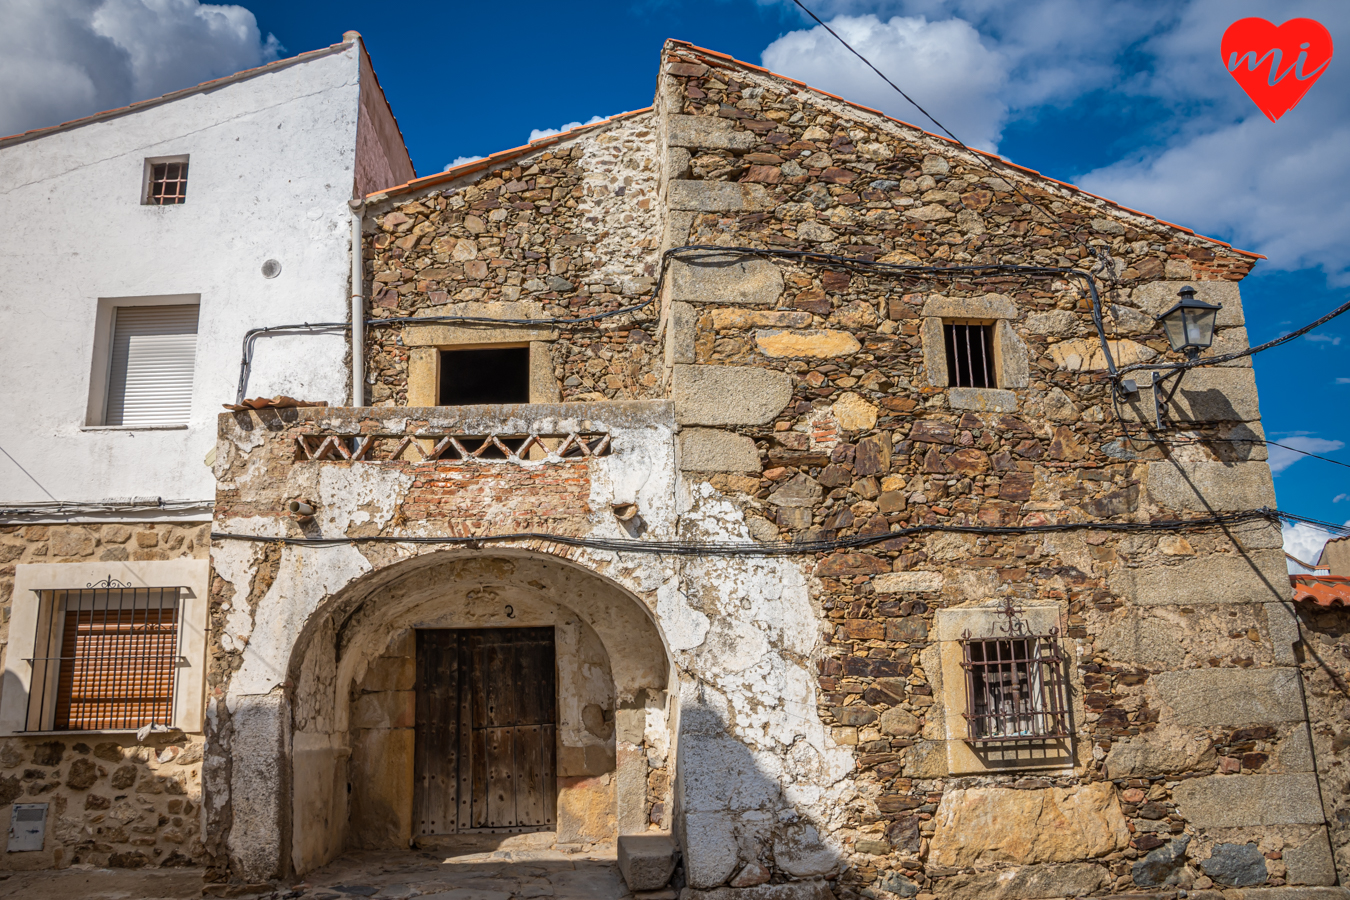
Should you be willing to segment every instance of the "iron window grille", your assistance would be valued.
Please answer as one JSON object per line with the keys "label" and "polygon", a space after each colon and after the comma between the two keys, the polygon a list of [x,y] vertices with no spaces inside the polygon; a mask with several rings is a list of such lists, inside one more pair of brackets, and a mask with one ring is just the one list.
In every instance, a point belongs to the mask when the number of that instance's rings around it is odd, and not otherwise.
{"label": "iron window grille", "polygon": [[996,388],[996,382],[993,346],[993,326],[988,324],[945,322],[943,326],[949,385],[953,387]]}
{"label": "iron window grille", "polygon": [[1064,674],[1064,661],[1056,627],[1045,634],[1029,634],[1009,600],[1003,611],[1009,624],[999,627],[1003,635],[974,639],[967,630],[962,636],[963,666],[966,673],[968,742],[980,744],[1063,738],[1070,736]]}
{"label": "iron window grille", "polygon": [[29,659],[32,674],[25,731],[134,730],[150,724],[172,725],[176,684],[181,655],[181,587],[134,587],[110,578],[79,589],[39,591],[40,603],[33,657]]}
{"label": "iron window grille", "polygon": [[188,161],[174,162],[152,163],[151,168],[147,201],[148,205],[173,205],[185,203],[188,172]]}

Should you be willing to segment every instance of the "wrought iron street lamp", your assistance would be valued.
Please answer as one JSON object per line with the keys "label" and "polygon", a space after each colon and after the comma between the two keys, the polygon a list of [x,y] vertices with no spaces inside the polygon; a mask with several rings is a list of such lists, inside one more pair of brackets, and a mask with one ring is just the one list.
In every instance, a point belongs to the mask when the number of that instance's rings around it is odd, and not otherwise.
{"label": "wrought iron street lamp", "polygon": [[1173,350],[1184,353],[1190,359],[1195,360],[1201,352],[1212,345],[1217,313],[1222,305],[1210,304],[1196,298],[1196,290],[1188,284],[1179,290],[1180,301],[1156,318],[1163,326],[1166,335]]}

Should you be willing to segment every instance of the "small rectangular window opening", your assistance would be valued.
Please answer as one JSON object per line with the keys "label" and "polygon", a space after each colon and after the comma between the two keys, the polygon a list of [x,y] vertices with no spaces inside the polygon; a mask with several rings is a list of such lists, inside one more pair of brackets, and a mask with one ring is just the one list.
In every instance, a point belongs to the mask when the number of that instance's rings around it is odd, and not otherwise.
{"label": "small rectangular window opening", "polygon": [[965,640],[963,665],[967,674],[967,718],[969,741],[977,743],[1003,742],[1040,738],[1060,738],[1068,736],[1067,709],[1059,648],[1051,635],[1004,640]]}
{"label": "small rectangular window opening", "polygon": [[481,404],[523,404],[529,402],[529,347],[515,347],[460,350],[444,350],[440,352],[439,406],[457,406]]}
{"label": "small rectangular window opening", "polygon": [[32,731],[130,730],[154,723],[171,726],[180,653],[180,588],[135,588],[114,586],[104,589],[43,591],[31,671],[33,672],[26,729]]}
{"label": "small rectangular window opening", "polygon": [[993,326],[988,324],[975,324],[944,322],[944,334],[948,372],[948,384],[953,387],[992,388],[996,387],[993,347]]}
{"label": "small rectangular window opening", "polygon": [[188,161],[149,163],[150,171],[149,182],[146,202],[150,205],[173,205],[185,203],[188,172]]}

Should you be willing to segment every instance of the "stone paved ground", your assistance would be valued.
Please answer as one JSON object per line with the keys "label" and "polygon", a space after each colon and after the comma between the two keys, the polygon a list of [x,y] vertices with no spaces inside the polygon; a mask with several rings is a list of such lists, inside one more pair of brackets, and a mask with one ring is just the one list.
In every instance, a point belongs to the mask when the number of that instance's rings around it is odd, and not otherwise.
{"label": "stone paved ground", "polygon": [[[614,848],[599,846],[576,852],[561,852],[552,845],[552,835],[517,835],[505,840],[475,836],[459,839],[434,848],[399,852],[352,852],[307,875],[303,881],[266,896],[270,900],[344,900],[421,898],[427,900],[634,900],[618,873]],[[42,898],[46,900],[199,900],[202,894],[201,869],[119,870],[76,867],[56,872],[0,874],[0,898]],[[663,896],[674,897],[674,893],[639,895],[655,900]]]}

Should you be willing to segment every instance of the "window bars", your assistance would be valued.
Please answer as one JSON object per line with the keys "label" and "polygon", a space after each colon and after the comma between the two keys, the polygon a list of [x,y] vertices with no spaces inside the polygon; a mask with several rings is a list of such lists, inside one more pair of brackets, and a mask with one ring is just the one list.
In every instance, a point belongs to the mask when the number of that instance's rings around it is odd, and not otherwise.
{"label": "window bars", "polygon": [[1042,635],[1026,633],[1024,622],[1016,618],[1016,610],[1009,601],[1003,610],[1009,623],[1001,627],[1002,637],[972,638],[968,630],[962,635],[963,667],[966,672],[968,741],[972,743],[994,743],[1069,737],[1068,712],[1064,678],[1064,663],[1059,644],[1057,627]]}
{"label": "window bars", "polygon": [[29,660],[32,672],[25,731],[133,730],[148,724],[172,725],[177,670],[180,659],[181,587],[133,587],[110,577],[81,589],[41,591],[34,657]]}
{"label": "window bars", "polygon": [[947,322],[943,326],[948,372],[949,386],[956,387],[995,388],[996,384],[992,334],[993,326],[986,324],[968,324]]}
{"label": "window bars", "polygon": [[188,168],[188,162],[151,163],[151,175],[147,200],[149,205],[173,205],[185,203]]}

